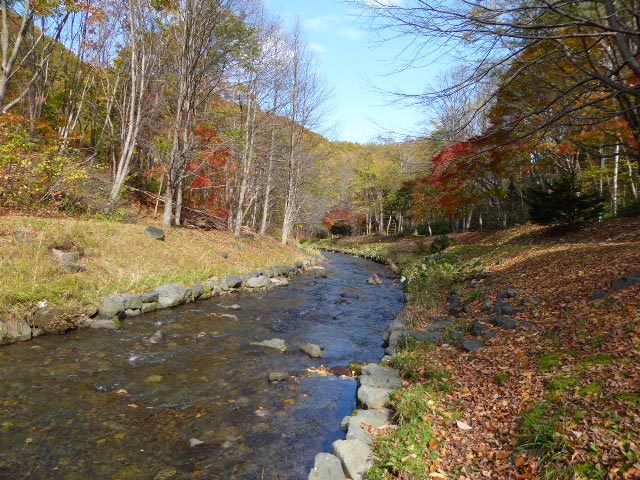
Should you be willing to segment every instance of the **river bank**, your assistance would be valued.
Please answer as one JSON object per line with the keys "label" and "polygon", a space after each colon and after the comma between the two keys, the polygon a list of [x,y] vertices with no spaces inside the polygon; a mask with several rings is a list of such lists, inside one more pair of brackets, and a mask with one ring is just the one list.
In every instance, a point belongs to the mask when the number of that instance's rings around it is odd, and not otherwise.
{"label": "river bank", "polygon": [[400,266],[408,282],[409,304],[405,313],[408,326],[391,331],[389,353],[396,353],[390,363],[409,384],[391,398],[398,428],[377,436],[373,444],[376,463],[368,475],[368,479],[421,478],[427,471],[431,478],[589,478],[637,478],[640,423],[638,417],[640,305],[640,226],[637,221],[608,221],[571,233],[533,226],[493,233],[457,235],[457,244],[436,255],[430,252],[430,238],[364,238],[320,242],[320,246],[391,260]]}
{"label": "river bank", "polygon": [[[0,285],[0,344],[29,339],[44,333],[59,333],[89,325],[87,318],[99,316],[107,321],[128,311],[132,314],[142,313],[144,302],[147,310],[172,303],[183,303],[209,293],[228,289],[223,280],[231,275],[246,279],[260,271],[271,277],[291,273],[273,269],[284,265],[296,269],[313,257],[310,253],[291,246],[284,246],[270,237],[246,234],[236,238],[228,232],[173,228],[162,230],[142,224],[127,224],[109,221],[62,218],[50,219],[20,216],[0,216],[0,274],[5,280]],[[156,298],[136,298],[142,294],[170,284],[183,285],[180,291],[167,292],[165,303]],[[133,294],[127,301],[127,308],[105,308],[105,296]]]}

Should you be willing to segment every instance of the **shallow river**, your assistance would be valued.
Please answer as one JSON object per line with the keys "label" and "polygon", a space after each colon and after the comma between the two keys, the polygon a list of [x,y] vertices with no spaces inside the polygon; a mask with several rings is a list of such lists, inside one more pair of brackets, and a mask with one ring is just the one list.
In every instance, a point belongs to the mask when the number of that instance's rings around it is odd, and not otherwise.
{"label": "shallow river", "polygon": [[[400,286],[390,278],[385,267],[368,261],[339,254],[327,254],[326,279],[319,275],[299,276],[288,285],[267,291],[224,296],[124,321],[121,331],[77,331],[66,335],[42,337],[28,343],[0,347],[0,479],[237,479],[306,479],[316,452],[330,451],[331,443],[342,436],[339,421],[355,407],[355,380],[328,374],[304,374],[306,368],[343,366],[353,362],[377,361],[382,357],[381,334],[402,306],[403,296]],[[286,354],[248,343],[277,337],[285,340],[290,349]],[[298,351],[298,346],[309,341],[325,347],[323,359],[313,360]],[[271,371],[286,371],[295,376],[294,380],[270,384],[266,378]],[[163,342],[151,345],[146,340],[160,328],[166,336]],[[384,278],[383,286],[370,286],[365,282],[373,272]],[[188,442],[194,437],[205,443],[192,448]]]}

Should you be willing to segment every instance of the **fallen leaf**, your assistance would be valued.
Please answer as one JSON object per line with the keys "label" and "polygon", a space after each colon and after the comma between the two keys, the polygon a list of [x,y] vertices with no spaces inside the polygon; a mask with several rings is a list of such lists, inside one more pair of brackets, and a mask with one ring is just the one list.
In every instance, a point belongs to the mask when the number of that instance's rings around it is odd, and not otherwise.
{"label": "fallen leaf", "polygon": [[471,426],[464,422],[459,420],[457,420],[456,423],[459,429],[464,430],[471,430],[472,428]]}

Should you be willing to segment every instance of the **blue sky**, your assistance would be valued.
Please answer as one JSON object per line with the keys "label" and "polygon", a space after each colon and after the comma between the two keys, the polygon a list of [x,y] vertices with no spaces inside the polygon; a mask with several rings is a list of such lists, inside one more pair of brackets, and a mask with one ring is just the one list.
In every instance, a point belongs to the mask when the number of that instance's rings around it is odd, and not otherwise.
{"label": "blue sky", "polygon": [[282,17],[286,25],[292,25],[296,17],[300,18],[301,25],[309,46],[316,56],[320,72],[333,90],[330,118],[325,123],[327,130],[323,133],[331,139],[366,143],[375,140],[377,136],[393,134],[400,136],[415,134],[425,130],[426,114],[420,109],[387,104],[392,98],[377,91],[375,87],[385,90],[400,90],[405,92],[420,93],[428,82],[433,82],[437,69],[432,67],[400,71],[400,64],[393,60],[405,45],[400,41],[387,42],[381,45],[375,33],[368,30],[365,23],[353,6],[337,0],[264,0],[269,11]]}

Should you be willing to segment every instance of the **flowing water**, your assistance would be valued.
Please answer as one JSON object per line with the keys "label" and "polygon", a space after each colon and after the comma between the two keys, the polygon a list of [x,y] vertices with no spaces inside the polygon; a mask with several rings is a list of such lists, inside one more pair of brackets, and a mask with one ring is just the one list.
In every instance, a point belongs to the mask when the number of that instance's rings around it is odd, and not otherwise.
{"label": "flowing water", "polygon": [[[62,336],[41,337],[29,343],[0,347],[0,480],[26,479],[306,479],[316,452],[330,450],[332,441],[343,436],[339,426],[342,418],[354,409],[356,381],[327,373],[320,366],[334,367],[356,362],[378,361],[382,357],[381,334],[402,306],[403,293],[382,265],[339,254],[327,254],[326,278],[316,275],[296,277],[288,286],[265,291],[224,296],[126,320],[122,331],[78,331]],[[284,354],[248,343],[277,337],[285,340],[290,350]],[[298,351],[298,346],[309,341],[325,347],[323,359],[313,360]],[[266,378],[271,371],[285,371],[295,376],[290,382],[269,383]],[[384,279],[384,286],[370,286],[365,280],[375,272]],[[159,329],[165,333],[164,341],[153,345],[147,341]],[[205,443],[191,448],[189,441],[193,437]],[[325,373],[303,373],[312,367]]]}

